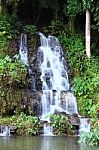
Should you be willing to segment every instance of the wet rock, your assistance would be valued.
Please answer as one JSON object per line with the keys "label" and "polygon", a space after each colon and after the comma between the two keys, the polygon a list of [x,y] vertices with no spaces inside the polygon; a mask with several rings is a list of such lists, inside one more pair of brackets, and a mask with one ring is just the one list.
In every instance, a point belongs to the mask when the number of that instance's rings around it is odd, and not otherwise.
{"label": "wet rock", "polygon": [[79,126],[80,124],[80,120],[77,114],[73,113],[75,114],[69,115],[69,119],[72,125],[76,125]]}
{"label": "wet rock", "polygon": [[70,117],[68,117],[70,122],[72,125],[74,132],[75,135],[78,135],[79,133],[80,123],[80,119],[76,113],[75,113],[71,115],[68,116]]}
{"label": "wet rock", "polygon": [[[35,84],[35,90],[42,90],[42,82],[40,78],[41,75],[40,66],[42,59],[41,57],[40,59],[41,55],[40,57],[41,53],[38,52],[37,54],[37,50],[34,51],[36,52],[34,52],[32,57],[30,58],[30,62],[31,76],[30,81],[31,79],[31,85],[32,83],[32,78],[33,80],[34,78]],[[33,78],[31,77],[33,76]]]}
{"label": "wet rock", "polygon": [[34,91],[26,90],[28,91],[24,91],[24,95],[22,96],[21,107],[21,111],[22,111],[27,114],[38,115],[36,116],[40,115],[41,111],[41,98],[42,92],[38,91]]}

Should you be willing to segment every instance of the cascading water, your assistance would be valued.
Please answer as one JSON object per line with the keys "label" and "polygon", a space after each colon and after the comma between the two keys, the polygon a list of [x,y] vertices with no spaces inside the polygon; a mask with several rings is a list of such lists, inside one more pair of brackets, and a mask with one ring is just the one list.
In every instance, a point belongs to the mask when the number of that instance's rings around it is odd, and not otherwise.
{"label": "cascading water", "polygon": [[31,89],[34,90],[35,90],[35,81],[32,70],[30,69],[29,65],[28,54],[27,41],[27,34],[26,33],[22,33],[21,36],[20,41],[19,54],[20,59],[21,63],[23,63],[26,67],[27,65],[28,72],[30,76],[32,83]]}
{"label": "cascading water", "polygon": [[80,125],[79,134],[83,132],[90,132],[91,129],[90,120],[89,118],[80,118]]}
{"label": "cascading water", "polygon": [[10,127],[6,126],[0,126],[1,129],[0,136],[10,136]]}
{"label": "cascading water", "polygon": [[[39,52],[40,50],[43,54],[43,59],[41,62],[40,68],[41,70],[42,76],[41,74],[42,85],[43,83],[42,88],[43,93],[42,96],[42,117],[40,118],[44,118],[49,114],[56,112],[65,112],[68,114],[77,113],[78,115],[76,99],[72,93],[68,91],[70,90],[70,88],[69,79],[68,81],[68,76],[66,68],[67,68],[64,64],[65,58],[64,60],[63,53],[63,52],[58,40],[56,37],[52,36],[45,37],[42,33],[39,33],[40,37],[41,45],[38,50]],[[65,102],[65,107],[62,107],[62,103],[61,96],[63,91],[66,93],[65,96],[64,100]]]}
{"label": "cascading water", "polygon": [[[42,33],[39,33],[40,37],[41,45],[38,49],[38,51],[42,53],[43,57],[40,62],[41,75],[42,85],[42,93],[43,91],[41,102],[42,100],[42,114],[41,119],[45,119],[47,115],[52,114],[56,112],[64,112],[70,115],[74,114],[78,114],[77,105],[76,99],[72,92],[70,92],[70,86],[68,78],[67,68],[65,59],[63,56],[63,52],[58,40],[56,37],[52,36],[45,37]],[[88,123],[87,119],[83,118],[80,118],[80,128],[79,132],[82,132],[82,130],[85,132],[90,132],[90,123]],[[44,125],[44,132],[47,133],[49,134],[47,135],[51,135],[52,129],[52,127]],[[49,119],[46,121],[50,122]],[[79,114],[78,116],[80,117]]]}
{"label": "cascading water", "polygon": [[[50,120],[47,118],[45,117],[56,112],[65,112],[65,113],[70,115],[74,114],[78,114],[76,98],[75,97],[70,90],[70,86],[68,78],[67,67],[65,58],[63,56],[63,51],[61,47],[57,38],[53,36],[51,36],[45,37],[44,34],[40,33],[39,33],[41,45],[39,47],[37,53],[40,70],[41,74],[42,88],[42,93],[41,102],[42,106],[41,107],[42,111],[41,120],[46,121],[44,122],[48,121],[44,125],[44,131],[45,135],[52,135],[52,128],[50,125]],[[35,90],[35,81],[32,70],[29,67],[28,55],[27,42],[27,35],[25,34],[21,34],[20,46],[19,53],[21,62],[24,64],[28,67],[28,71],[30,75],[33,82],[32,89]],[[84,127],[89,133],[90,128],[90,124],[88,124],[86,123],[86,119],[81,118],[80,120],[81,124],[80,127],[80,131],[84,130]],[[88,126],[88,131],[87,129]]]}
{"label": "cascading water", "polygon": [[21,34],[20,45],[19,52],[20,60],[24,65],[28,66],[29,64],[28,59],[28,55],[27,42],[27,35],[23,33]]}

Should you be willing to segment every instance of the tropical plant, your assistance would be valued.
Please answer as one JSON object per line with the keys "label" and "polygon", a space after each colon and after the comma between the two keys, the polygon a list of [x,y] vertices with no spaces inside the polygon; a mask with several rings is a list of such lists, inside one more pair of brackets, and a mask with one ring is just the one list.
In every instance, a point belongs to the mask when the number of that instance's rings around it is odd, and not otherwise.
{"label": "tropical plant", "polygon": [[0,126],[7,126],[11,125],[11,122],[10,117],[0,117]]}
{"label": "tropical plant", "polygon": [[72,125],[71,125],[67,116],[62,114],[52,114],[50,117],[52,126],[54,131],[53,131],[55,135],[67,135],[72,133]]}
{"label": "tropical plant", "polygon": [[[8,56],[7,55],[4,59],[0,59],[0,78],[1,86],[4,86],[4,84],[6,88],[9,84],[11,86],[12,83],[16,81],[17,82],[23,82],[26,80],[24,80],[26,76],[27,71],[26,70],[25,66],[18,61],[13,62],[12,59]],[[22,80],[23,77],[23,81]]]}
{"label": "tropical plant", "polygon": [[41,130],[41,126],[40,121],[38,117],[28,116],[27,116],[23,113],[21,113],[21,114],[17,116],[7,117],[0,117],[0,125],[7,126],[11,126],[15,128],[16,130],[16,134],[19,135],[36,135],[40,134]]}
{"label": "tropical plant", "polygon": [[[18,90],[18,87],[26,86],[26,82],[25,81],[27,72],[25,66],[18,61],[12,61],[12,59],[8,56],[7,55],[4,59],[0,59],[0,114],[2,115],[8,113],[11,109],[15,110],[16,106],[18,106],[20,104],[21,98],[21,91]],[[16,93],[15,91],[16,88]]]}
{"label": "tropical plant", "polygon": [[41,131],[41,126],[40,121],[38,117],[28,116],[27,116],[23,113],[22,113],[18,116],[14,116],[11,118],[11,122],[13,126],[16,126],[17,130],[18,131],[16,131],[18,135],[39,135]]}
{"label": "tropical plant", "polygon": [[99,145],[99,126],[96,126],[92,131],[87,133],[83,133],[80,135],[80,139],[79,142],[81,142],[82,144],[82,142],[85,143],[89,144],[90,145]]}

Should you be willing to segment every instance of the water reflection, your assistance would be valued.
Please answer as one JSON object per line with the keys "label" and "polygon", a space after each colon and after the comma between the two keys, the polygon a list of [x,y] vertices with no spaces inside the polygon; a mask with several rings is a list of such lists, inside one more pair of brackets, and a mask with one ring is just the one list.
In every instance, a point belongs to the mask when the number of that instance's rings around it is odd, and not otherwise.
{"label": "water reflection", "polygon": [[43,137],[40,150],[79,150],[79,145],[75,139],[73,138],[59,137]]}
{"label": "water reflection", "polygon": [[78,143],[76,138],[59,137],[53,136],[54,137],[47,136],[49,137],[42,136],[26,137],[15,137],[11,136],[13,137],[0,137],[0,150],[99,150],[99,147],[88,147],[87,145],[81,144]]}

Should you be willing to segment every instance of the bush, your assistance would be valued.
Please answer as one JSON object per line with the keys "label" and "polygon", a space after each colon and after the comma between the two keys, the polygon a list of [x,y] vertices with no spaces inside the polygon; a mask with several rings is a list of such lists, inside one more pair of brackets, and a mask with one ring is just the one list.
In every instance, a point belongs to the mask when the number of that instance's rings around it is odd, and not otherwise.
{"label": "bush", "polygon": [[83,133],[81,134],[79,142],[84,143],[86,143],[90,145],[99,145],[99,126],[98,126],[95,128],[90,132],[88,133]]}
{"label": "bush", "polygon": [[4,56],[9,55],[11,56],[15,54],[16,54],[16,50],[15,39],[17,35],[19,32],[16,26],[16,16],[12,16],[12,17],[7,14],[4,14],[0,15],[0,59],[6,57]]}
{"label": "bush", "polygon": [[71,125],[67,116],[62,114],[52,114],[50,117],[53,129],[54,129],[54,134],[57,135],[68,135],[69,133],[69,136],[72,132],[72,125]]}
{"label": "bush", "polygon": [[16,126],[17,130],[17,134],[20,135],[39,135],[41,131],[41,126],[39,118],[31,116],[27,116],[23,113],[22,113],[18,116],[13,116],[11,119],[12,125],[15,126]]}
{"label": "bush", "polygon": [[18,116],[6,117],[4,118],[0,117],[0,125],[5,126],[13,126],[17,129],[16,130],[17,135],[39,135],[41,131],[41,126],[39,118],[31,116],[27,116],[23,113],[22,113]]}
{"label": "bush", "polygon": [[[11,110],[13,110],[20,104],[21,98],[21,93],[22,92],[18,91],[18,86],[20,85],[22,89],[22,85],[24,87],[26,87],[26,83],[28,83],[24,80],[26,80],[26,76],[27,72],[25,66],[18,61],[12,61],[12,59],[8,56],[7,55],[4,59],[0,59],[0,114],[2,115],[7,113]],[[14,91],[15,90],[17,91]]]}
{"label": "bush", "polygon": [[11,121],[9,117],[2,117],[4,118],[0,117],[0,126],[6,126],[11,125]]}
{"label": "bush", "polygon": [[59,20],[55,21],[53,20],[51,23],[51,25],[47,27],[43,27],[43,32],[47,34],[50,34],[56,36],[60,35],[61,33],[65,28],[65,27],[62,21]]}

